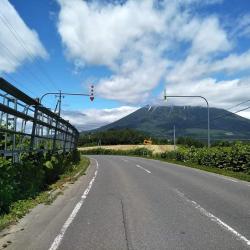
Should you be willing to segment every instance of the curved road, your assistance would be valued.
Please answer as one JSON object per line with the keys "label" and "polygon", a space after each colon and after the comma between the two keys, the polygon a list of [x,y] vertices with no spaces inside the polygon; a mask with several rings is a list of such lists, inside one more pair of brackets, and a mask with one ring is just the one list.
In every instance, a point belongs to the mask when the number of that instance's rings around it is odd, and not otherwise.
{"label": "curved road", "polygon": [[118,156],[93,156],[91,168],[92,172],[87,185],[84,189],[78,188],[72,195],[74,199],[72,205],[67,212],[59,211],[51,220],[54,226],[53,230],[46,225],[47,237],[40,235],[40,239],[29,245],[19,245],[20,249],[49,249],[53,250],[86,249],[190,249],[250,249],[250,183],[194,169],[147,159]]}

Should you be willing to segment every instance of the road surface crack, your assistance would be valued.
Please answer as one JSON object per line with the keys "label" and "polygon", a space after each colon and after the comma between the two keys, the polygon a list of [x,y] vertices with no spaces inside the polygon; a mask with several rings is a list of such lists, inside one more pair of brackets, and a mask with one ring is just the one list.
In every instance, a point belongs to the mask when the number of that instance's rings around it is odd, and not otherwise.
{"label": "road surface crack", "polygon": [[125,209],[124,203],[122,199],[121,200],[122,216],[124,229],[125,237],[127,248],[129,250],[133,250],[130,239],[129,238],[129,231],[127,223],[127,219]]}

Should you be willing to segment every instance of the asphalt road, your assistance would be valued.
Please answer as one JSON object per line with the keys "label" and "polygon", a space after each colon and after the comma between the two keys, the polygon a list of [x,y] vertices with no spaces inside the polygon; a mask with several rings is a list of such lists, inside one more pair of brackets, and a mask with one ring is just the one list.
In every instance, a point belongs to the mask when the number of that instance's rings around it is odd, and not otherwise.
{"label": "asphalt road", "polygon": [[147,159],[117,156],[92,156],[97,160],[92,160],[92,170],[88,182],[82,191],[81,183],[76,184],[80,187],[70,194],[72,198],[70,204],[63,204],[67,208],[59,210],[50,220],[53,226],[44,226],[46,233],[42,233],[33,240],[23,240],[19,245],[17,240],[12,246],[14,250],[15,243],[21,249],[48,249],[52,250],[87,249],[181,249],[250,249],[250,184],[230,178],[189,168]]}

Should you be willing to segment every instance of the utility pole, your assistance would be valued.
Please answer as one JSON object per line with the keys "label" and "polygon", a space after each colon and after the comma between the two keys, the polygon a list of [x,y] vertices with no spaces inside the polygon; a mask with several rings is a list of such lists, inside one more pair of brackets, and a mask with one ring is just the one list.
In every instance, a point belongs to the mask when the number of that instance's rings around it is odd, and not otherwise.
{"label": "utility pole", "polygon": [[[58,130],[59,118],[57,118],[56,121],[56,127],[54,132],[53,145],[53,151],[55,150],[57,145],[56,144]],[[61,110],[62,93],[60,89],[59,93],[58,106],[58,115],[60,118]]]}
{"label": "utility pole", "polygon": [[60,116],[61,114],[61,110],[62,96],[62,92],[60,89],[59,94],[59,111],[58,115]]}
{"label": "utility pole", "polygon": [[[50,92],[46,93],[39,98],[38,100],[41,105],[42,103],[43,98],[49,95],[54,95],[59,98],[57,104],[56,103],[55,113],[56,111],[58,106],[58,116],[56,120],[56,124],[53,139],[53,152],[56,148],[57,135],[58,131],[59,119],[61,117],[61,113],[62,99],[65,96],[88,96],[92,102],[94,99],[94,85],[91,85],[91,87],[90,94],[78,93],[69,93],[60,91],[55,93],[56,92]],[[67,133],[64,136],[66,139]],[[65,150],[65,144],[64,147],[64,152]],[[64,145],[65,143],[65,138],[64,140]]]}

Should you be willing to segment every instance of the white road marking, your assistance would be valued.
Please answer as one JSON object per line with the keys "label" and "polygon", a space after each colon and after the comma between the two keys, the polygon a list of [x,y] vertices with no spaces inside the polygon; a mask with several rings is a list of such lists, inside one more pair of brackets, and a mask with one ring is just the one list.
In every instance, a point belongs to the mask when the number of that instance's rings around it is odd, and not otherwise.
{"label": "white road marking", "polygon": [[223,178],[225,179],[233,182],[238,183],[238,181],[233,179],[227,178]]}
{"label": "white road marking", "polygon": [[66,221],[61,229],[59,234],[57,235],[49,249],[50,250],[56,250],[59,246],[63,238],[66,231],[72,222],[79,211],[89,192],[95,180],[98,173],[99,165],[97,160],[93,158],[96,162],[96,170],[94,176],[91,180],[87,188],[84,192],[79,202],[77,203],[72,212]]}
{"label": "white road marking", "polygon": [[[228,177],[227,179],[227,177],[223,175],[210,172],[207,172],[203,170],[199,169],[191,168],[192,170],[200,173],[201,171],[203,174],[210,175],[215,176],[215,177],[230,181],[237,183],[239,183],[239,181]],[[185,166],[177,164],[172,163],[172,165],[177,165],[175,166],[186,168]]]}
{"label": "white road marking", "polygon": [[125,159],[121,159],[125,162],[127,162],[129,161]]}
{"label": "white road marking", "polygon": [[224,176],[218,174],[210,173],[212,175],[225,180],[231,181],[237,183],[238,183],[238,181],[234,179],[230,178],[228,178]]}
{"label": "white road marking", "polygon": [[239,240],[240,240],[245,243],[249,246],[250,246],[250,240],[246,238],[246,237],[242,235],[233,228],[214,215],[212,214],[202,207],[196,202],[187,198],[184,194],[177,189],[174,189],[175,192],[187,202],[191,204],[204,215],[208,217],[211,221],[215,222],[220,226],[233,234]]}
{"label": "white road marking", "polygon": [[136,165],[137,167],[144,170],[145,171],[150,174],[152,172],[143,167],[139,165]]}

